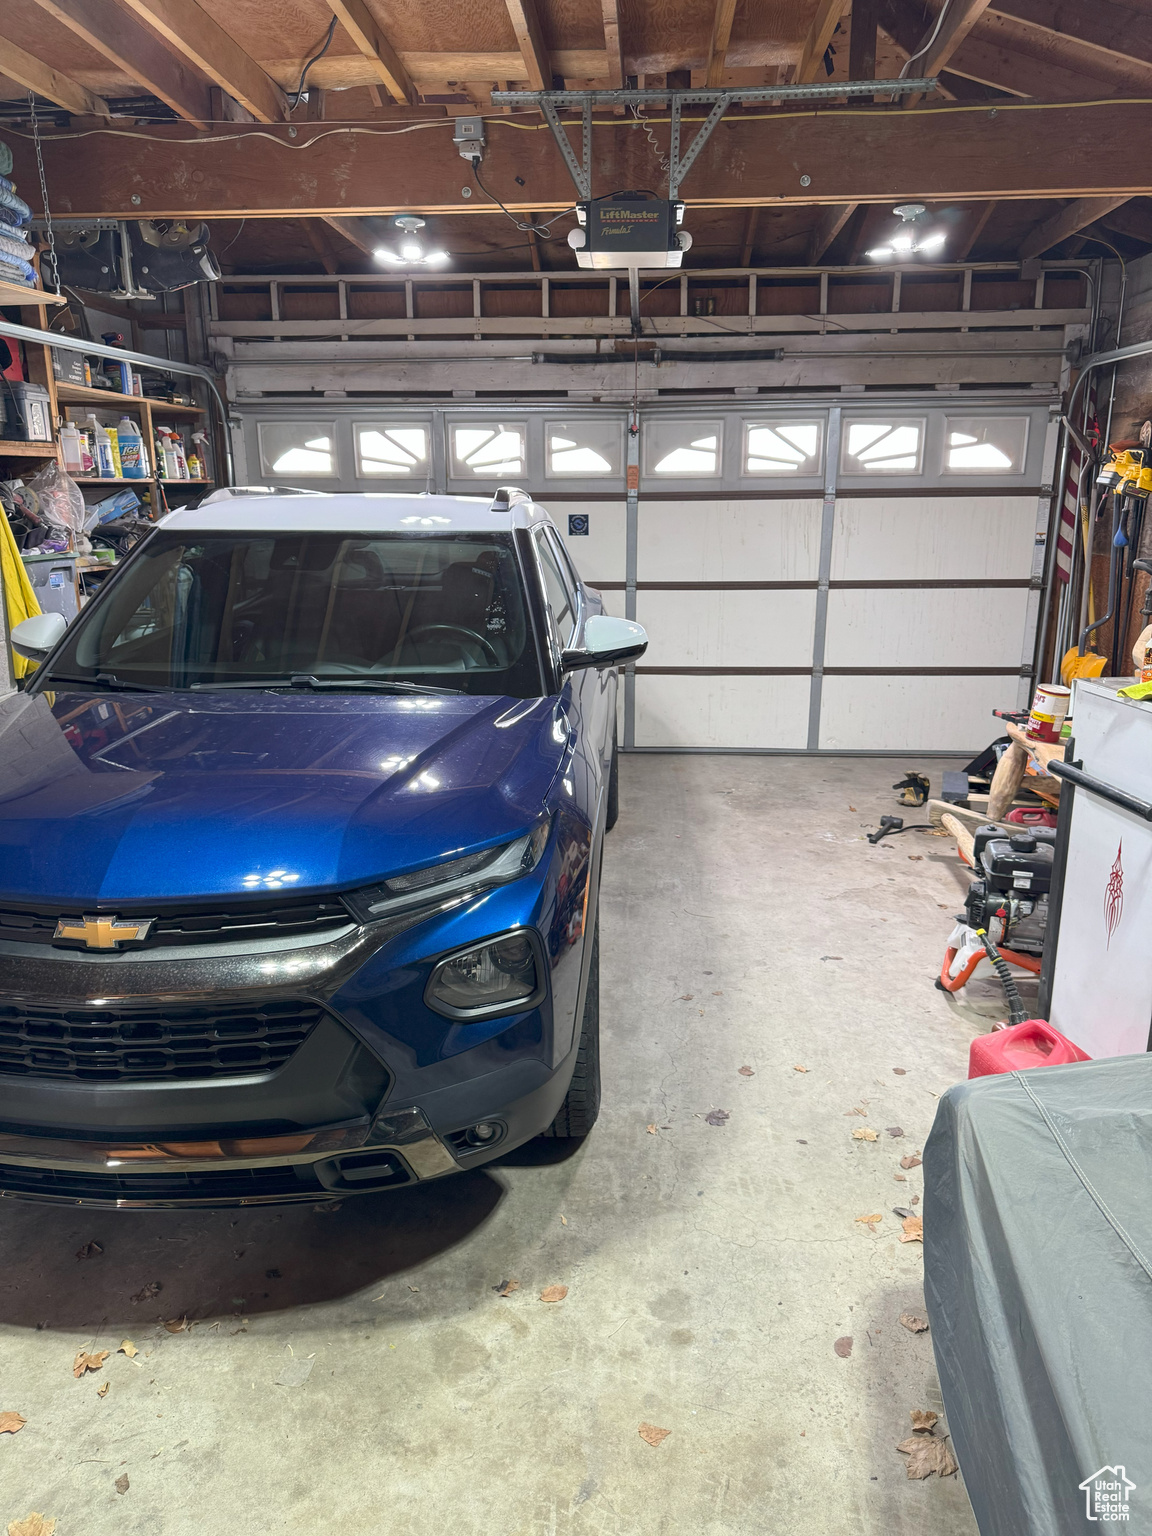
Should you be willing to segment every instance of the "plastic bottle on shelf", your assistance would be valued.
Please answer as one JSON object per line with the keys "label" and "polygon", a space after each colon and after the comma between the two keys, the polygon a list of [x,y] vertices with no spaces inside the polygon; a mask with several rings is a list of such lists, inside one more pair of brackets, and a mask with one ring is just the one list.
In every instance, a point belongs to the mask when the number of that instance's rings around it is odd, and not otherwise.
{"label": "plastic bottle on shelf", "polygon": [[180,478],[178,460],[170,432],[163,428],[158,431],[158,452],[162,455],[163,471],[163,477],[169,480],[176,480]]}
{"label": "plastic bottle on shelf", "polygon": [[198,481],[203,479],[202,466],[197,454],[193,451],[189,456],[187,461],[188,465],[189,479]]}
{"label": "plastic bottle on shelf", "polygon": [[139,427],[131,418],[125,415],[120,420],[117,430],[120,454],[121,476],[126,479],[144,479],[146,474],[144,465],[143,440]]}
{"label": "plastic bottle on shelf", "polygon": [[113,464],[113,473],[115,479],[123,479],[120,455],[118,429],[114,426],[110,426],[106,428],[108,435]]}
{"label": "plastic bottle on shelf", "polygon": [[177,462],[178,478],[186,481],[189,477],[189,473],[182,435],[174,429],[171,429],[170,434],[173,444]]}
{"label": "plastic bottle on shelf", "polygon": [[94,445],[90,432],[86,430],[79,430],[81,463],[80,472],[84,475],[92,475],[95,470]]}
{"label": "plastic bottle on shelf", "polygon": [[113,458],[109,431],[96,421],[94,434],[96,475],[100,478],[117,478],[115,472],[115,462]]}
{"label": "plastic bottle on shelf", "polygon": [[207,433],[199,428],[192,433],[192,442],[201,467],[201,479],[212,480],[212,462],[209,447]]}
{"label": "plastic bottle on shelf", "polygon": [[64,470],[71,473],[83,473],[84,469],[82,452],[81,435],[74,423],[66,422],[60,429],[59,438],[63,456]]}

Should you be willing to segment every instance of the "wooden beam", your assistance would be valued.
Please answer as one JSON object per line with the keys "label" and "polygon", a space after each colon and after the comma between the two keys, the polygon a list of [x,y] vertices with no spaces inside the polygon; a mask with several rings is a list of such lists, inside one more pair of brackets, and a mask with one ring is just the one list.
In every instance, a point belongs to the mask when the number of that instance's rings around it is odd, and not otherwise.
{"label": "wooden beam", "polygon": [[857,265],[866,251],[874,246],[884,228],[891,232],[895,220],[889,205],[870,205],[863,208],[854,228],[846,264],[853,266]]}
{"label": "wooden beam", "polygon": [[312,122],[324,121],[326,114],[326,92],[318,86],[310,85],[306,91],[306,120]]}
{"label": "wooden beam", "polygon": [[1146,201],[1134,200],[1127,204],[1119,206],[1101,219],[1101,223],[1109,230],[1147,244],[1152,244],[1152,209]]}
{"label": "wooden beam", "polygon": [[1110,212],[1128,199],[1124,197],[1088,197],[1078,199],[1059,210],[1034,228],[1020,244],[1018,254],[1022,260],[1040,256],[1053,247]]}
{"label": "wooden beam", "polygon": [[537,12],[535,0],[505,0],[531,91],[551,90],[552,85],[552,66]]}
{"label": "wooden beam", "polygon": [[1133,94],[1147,91],[1152,85],[1152,64],[1129,39],[1126,31],[1113,41],[1126,45],[1125,49],[1108,50],[1088,45],[1076,38],[990,8],[970,38],[988,47],[1002,48],[1012,56],[1029,96],[1047,95],[1045,87],[1032,84],[1028,77],[1037,66],[1047,70],[1066,71],[1078,77],[1086,76],[1110,84],[1119,91]]}
{"label": "wooden beam", "polygon": [[[990,0],[941,0],[941,4],[947,4],[947,12],[926,52],[916,59],[913,69],[921,77],[934,77],[948,64],[988,7]],[[902,97],[901,106],[905,109],[912,108],[924,99],[918,92]],[[940,18],[939,10],[927,31],[927,36],[931,37]]]}
{"label": "wooden beam", "polygon": [[601,0],[602,17],[607,61],[607,77],[610,87],[617,89],[623,88],[625,74],[621,25],[619,15],[618,0]]}
{"label": "wooden beam", "polygon": [[739,265],[743,267],[750,266],[754,250],[756,230],[760,208],[754,206],[748,209],[745,221],[741,254]]}
{"label": "wooden beam", "polygon": [[195,0],[119,0],[156,31],[170,46],[250,111],[258,122],[278,122],[289,116],[287,98],[279,86]]}
{"label": "wooden beam", "polygon": [[705,85],[710,88],[719,87],[721,83],[737,4],[737,0],[715,0],[707,62]]}
{"label": "wooden beam", "polygon": [[[713,208],[863,202],[1066,199],[1146,196],[1152,193],[1152,165],[1131,147],[1152,139],[1152,102],[1109,101],[1090,107],[1038,104],[1028,110],[899,112],[822,113],[734,119],[709,140],[684,185],[688,204]],[[72,218],[368,216],[404,212],[501,217],[490,203],[460,199],[459,162],[450,145],[451,121],[427,113],[428,128],[390,145],[386,136],[372,142],[329,125],[297,123],[290,141],[287,129],[235,124],[191,138],[186,124],[151,123],[146,130],[89,137],[82,157],[71,140],[46,130],[42,141],[54,208]],[[504,191],[512,212],[562,210],[572,203],[568,174],[546,128],[525,133],[492,116],[485,180]],[[603,186],[643,186],[651,172],[651,148],[623,121],[597,124],[597,170]],[[17,178],[30,203],[38,201],[38,178],[28,141],[11,136]],[[811,177],[811,187],[799,186],[798,168]]]}
{"label": "wooden beam", "polygon": [[1101,54],[1107,62],[1142,62],[1152,56],[1152,15],[1143,5],[1139,11],[1112,0],[1026,0],[996,0],[986,19],[1010,17],[1047,32],[1070,57],[1092,50]]}
{"label": "wooden beam", "polygon": [[797,83],[806,83],[817,79],[826,52],[841,16],[849,4],[849,0],[819,0],[818,7],[805,41],[795,78]]}
{"label": "wooden beam", "polygon": [[950,261],[966,261],[983,232],[992,214],[998,205],[996,200],[989,200],[981,206],[977,204],[977,210],[966,232],[955,249],[949,252],[945,247],[945,255]]}
{"label": "wooden beam", "polygon": [[67,75],[53,68],[21,47],[8,37],[0,35],[0,72],[18,84],[78,115],[109,117],[110,113],[106,102]]}
{"label": "wooden beam", "polygon": [[810,234],[806,258],[809,265],[817,265],[828,249],[854,213],[858,205],[854,203],[832,204],[820,210],[818,221]]}
{"label": "wooden beam", "polygon": [[376,242],[371,240],[357,225],[353,220],[332,216],[322,216],[325,223],[365,254],[372,255],[376,247]]}
{"label": "wooden beam", "polygon": [[326,273],[333,274],[337,271],[337,264],[331,249],[323,237],[318,225],[322,222],[309,219],[300,220],[304,228],[307,237],[316,252]]}
{"label": "wooden beam", "polygon": [[854,81],[874,79],[876,75],[877,37],[879,14],[878,0],[853,0],[850,25],[849,56],[849,78]]}
{"label": "wooden beam", "polygon": [[415,103],[417,99],[416,89],[407,70],[367,7],[363,0],[328,0],[331,9],[362,55],[367,59],[396,103]]}
{"label": "wooden beam", "polygon": [[210,87],[205,79],[172,53],[154,32],[112,0],[34,0],[40,9],[55,19],[115,65],[117,69],[171,107],[182,118],[202,128],[211,121]]}

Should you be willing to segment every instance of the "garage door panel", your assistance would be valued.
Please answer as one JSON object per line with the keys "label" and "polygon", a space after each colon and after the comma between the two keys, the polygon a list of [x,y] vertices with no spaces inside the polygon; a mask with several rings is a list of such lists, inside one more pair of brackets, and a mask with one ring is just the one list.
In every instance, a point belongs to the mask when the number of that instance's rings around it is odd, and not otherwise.
{"label": "garage door panel", "polygon": [[[600,581],[624,581],[626,577],[626,502],[615,503],[592,503],[576,506],[570,503],[559,503],[549,508],[553,520],[560,531],[568,551],[581,577],[593,587]],[[587,518],[587,534],[569,534],[569,515]],[[546,492],[542,500],[547,505]]]}
{"label": "garage door panel", "polygon": [[707,591],[638,591],[637,595],[637,620],[647,628],[650,644],[643,665],[730,667],[769,666],[811,666],[816,598],[815,590]]}
{"label": "garage door panel", "polygon": [[848,589],[829,592],[825,665],[882,668],[904,665],[915,667],[999,666],[1020,664],[1029,592],[1025,589]]}
{"label": "garage door panel", "polygon": [[1036,497],[1004,496],[944,497],[895,497],[889,498],[844,498],[837,503],[830,575],[832,580],[969,579],[1028,578],[1032,568],[1036,519]]}
{"label": "garage door panel", "polygon": [[825,675],[822,692],[820,743],[823,750],[867,751],[872,750],[952,751],[967,756],[979,750],[1001,733],[991,711],[995,708],[1015,709],[1019,678],[1009,675],[986,677],[847,676]]}
{"label": "garage door panel", "polygon": [[642,498],[638,510],[638,580],[702,580],[719,581],[816,580],[818,573],[821,508],[820,499],[747,500],[725,499],[674,502]]}
{"label": "garage door panel", "polygon": [[807,676],[737,677],[650,676],[639,673],[636,678],[636,745],[643,747],[760,748],[804,749],[808,722],[810,681]]}

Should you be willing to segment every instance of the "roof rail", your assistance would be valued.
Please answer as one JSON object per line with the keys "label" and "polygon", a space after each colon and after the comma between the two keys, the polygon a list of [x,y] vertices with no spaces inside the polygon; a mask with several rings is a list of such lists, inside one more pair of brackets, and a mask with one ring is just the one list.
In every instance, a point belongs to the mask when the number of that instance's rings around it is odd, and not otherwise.
{"label": "roof rail", "polygon": [[494,512],[507,512],[512,505],[519,503],[530,504],[532,500],[531,495],[518,486],[501,486],[497,488],[489,509]]}

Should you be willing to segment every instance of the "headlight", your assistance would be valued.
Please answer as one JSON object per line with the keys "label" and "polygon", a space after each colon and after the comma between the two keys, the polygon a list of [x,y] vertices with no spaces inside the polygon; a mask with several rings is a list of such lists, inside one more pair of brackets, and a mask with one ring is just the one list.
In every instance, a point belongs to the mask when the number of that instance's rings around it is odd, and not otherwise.
{"label": "headlight", "polygon": [[520,929],[460,952],[440,962],[433,972],[426,989],[425,1000],[432,1009],[451,1018],[468,1020],[521,1011],[536,1005],[544,995],[543,979],[545,972],[534,930]]}
{"label": "headlight", "polygon": [[548,841],[551,821],[544,819],[529,833],[508,844],[388,879],[377,885],[345,894],[343,899],[361,923],[374,922],[411,908],[440,901],[448,896],[476,891],[515,880],[533,869],[540,860]]}

